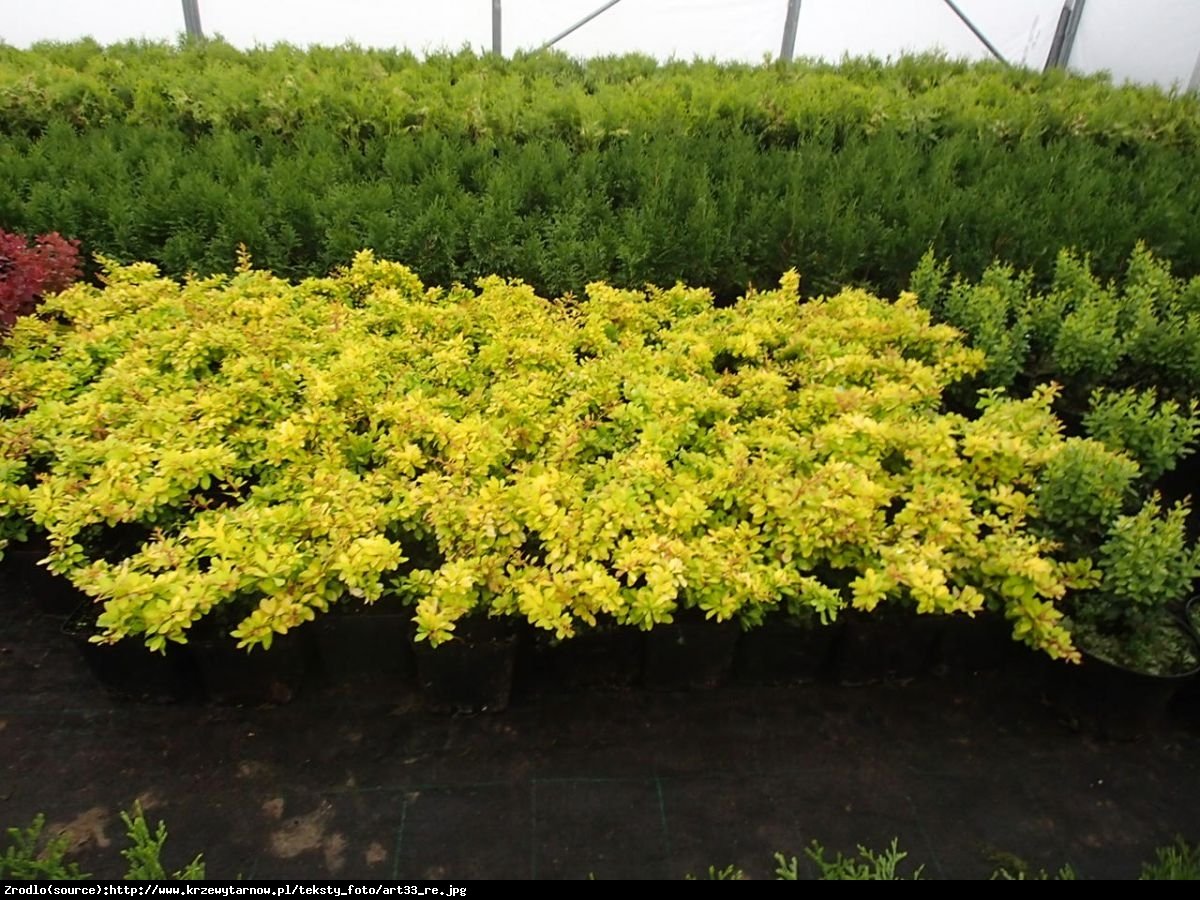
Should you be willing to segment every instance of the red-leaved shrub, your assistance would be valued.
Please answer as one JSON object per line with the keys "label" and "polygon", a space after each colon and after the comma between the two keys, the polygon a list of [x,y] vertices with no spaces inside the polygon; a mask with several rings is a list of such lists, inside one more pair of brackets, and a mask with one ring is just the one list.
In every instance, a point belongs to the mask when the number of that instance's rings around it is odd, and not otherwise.
{"label": "red-leaved shrub", "polygon": [[79,240],[69,240],[54,232],[36,237],[31,244],[25,236],[8,233],[0,228],[0,329],[7,331],[19,316],[31,312],[46,294],[63,290],[81,276],[79,264]]}

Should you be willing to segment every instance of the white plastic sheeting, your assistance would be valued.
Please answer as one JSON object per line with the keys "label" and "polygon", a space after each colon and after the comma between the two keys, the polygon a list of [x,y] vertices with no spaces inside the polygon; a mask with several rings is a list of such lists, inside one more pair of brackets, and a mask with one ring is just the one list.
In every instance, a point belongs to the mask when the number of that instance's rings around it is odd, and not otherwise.
{"label": "white plastic sheeting", "polygon": [[[626,0],[560,43],[563,50],[576,54],[640,51],[664,58],[708,57],[756,62],[779,54],[787,0]],[[835,60],[845,55],[886,57],[936,48],[954,57],[987,58],[990,53],[941,0],[802,0],[794,55]],[[1009,60],[1040,66],[1049,50],[1058,10],[1055,0],[1011,0],[1004,4],[980,0],[961,0],[960,5]],[[518,46],[534,46],[600,5],[598,0],[505,0],[505,24],[513,23]]]}
{"label": "white plastic sheeting", "polygon": [[[349,40],[364,46],[405,46],[417,52],[466,46],[490,49],[491,0],[198,0],[204,29],[242,47],[276,42],[338,44]],[[700,57],[753,62],[779,55],[787,0],[624,0],[561,42],[560,48],[579,57],[640,51],[663,59]],[[1200,0],[1086,0],[1070,62],[1077,71],[1110,70],[1115,78],[1186,87],[1200,64]],[[907,52],[939,50],[953,57],[986,58],[990,53],[941,0],[802,0],[795,55],[835,60],[845,55],[888,57]],[[184,29],[180,0],[0,0],[0,40],[22,47],[38,40],[72,40],[89,34],[104,43],[130,38],[173,39]],[[1047,58],[1063,0],[957,0],[958,4],[1010,62],[1040,69]],[[601,0],[503,0],[503,43],[505,52],[534,48],[601,5]]]}
{"label": "white plastic sheeting", "polygon": [[1087,0],[1070,60],[1070,68],[1083,72],[1110,71],[1116,79],[1158,84],[1164,87],[1178,86],[1187,87],[1195,69],[1200,63],[1200,1],[1189,0]]}

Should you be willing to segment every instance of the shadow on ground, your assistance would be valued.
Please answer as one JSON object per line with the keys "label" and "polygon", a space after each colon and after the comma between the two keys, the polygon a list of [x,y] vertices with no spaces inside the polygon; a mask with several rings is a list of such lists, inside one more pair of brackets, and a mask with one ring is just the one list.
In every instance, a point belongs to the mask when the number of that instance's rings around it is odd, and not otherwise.
{"label": "shadow on ground", "polygon": [[771,877],[773,851],[800,855],[811,839],[847,852],[860,843],[881,848],[895,836],[929,877],[986,878],[999,851],[1052,870],[1069,860],[1084,877],[1133,877],[1155,848],[1177,835],[1200,838],[1200,717],[1195,709],[1178,708],[1164,730],[1134,743],[1106,743],[1068,731],[1040,701],[1037,682],[1019,671],[919,679],[907,685],[766,687],[736,684],[706,692],[566,691],[546,682],[527,685],[504,714],[449,718],[425,713],[411,687],[374,684],[308,691],[288,705],[274,707],[156,706],[116,702],[97,686],[54,620],[19,600],[0,603],[0,826],[26,825],[39,812],[71,835],[75,859],[96,876],[119,875],[120,811],[139,798],[150,816],[168,823],[167,863],[179,865],[202,850],[212,877],[347,878],[678,878],[734,863],[753,877]]}

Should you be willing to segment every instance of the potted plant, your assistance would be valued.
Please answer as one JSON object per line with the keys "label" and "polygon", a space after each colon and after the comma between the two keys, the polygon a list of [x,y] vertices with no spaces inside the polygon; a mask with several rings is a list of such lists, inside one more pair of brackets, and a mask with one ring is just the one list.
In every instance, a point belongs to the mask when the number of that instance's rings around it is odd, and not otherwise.
{"label": "potted plant", "polygon": [[26,540],[16,540],[0,549],[3,559],[0,569],[0,582],[8,593],[30,599],[41,612],[56,616],[70,616],[86,597],[67,579],[50,571],[42,562],[50,552],[50,545],[43,535],[35,535]]}
{"label": "potted plant", "polygon": [[611,621],[597,620],[595,624],[576,626],[573,636],[561,638],[548,630],[530,628],[519,663],[520,673],[536,684],[560,686],[573,689],[613,689],[629,687],[641,677],[644,657],[644,634],[639,630],[622,626]]}
{"label": "potted plant", "polygon": [[1051,699],[1073,724],[1112,738],[1131,739],[1153,728],[1180,687],[1200,671],[1200,643],[1187,621],[1187,599],[1200,572],[1200,548],[1189,542],[1186,531],[1187,506],[1179,502],[1164,512],[1156,494],[1136,514],[1117,516],[1098,552],[1099,577],[1094,587],[1075,596],[1071,611],[1074,638],[1084,657],[1078,667],[1056,666],[1050,683]]}
{"label": "potted plant", "polygon": [[198,669],[206,698],[211,702],[223,705],[251,705],[288,703],[299,693],[311,668],[314,654],[310,631],[303,628],[292,629],[285,634],[277,634],[247,649],[239,641],[236,627],[253,606],[247,599],[219,608],[189,629],[187,644]]}
{"label": "potted plant", "polygon": [[411,677],[414,665],[411,649],[413,627],[410,610],[404,608],[391,597],[386,596],[367,604],[350,597],[333,605],[327,613],[318,617],[311,625],[321,677],[328,685],[337,686],[366,681],[395,683]]}
{"label": "potted plant", "polygon": [[173,702],[197,699],[203,692],[195,661],[188,646],[175,643],[169,644],[160,652],[152,652],[141,641],[126,639],[111,644],[95,640],[102,633],[96,624],[96,608],[90,601],[80,605],[64,623],[61,631],[70,639],[97,680],[115,697],[145,702]]}
{"label": "potted plant", "polygon": [[737,622],[732,620],[721,622],[707,620],[698,608],[680,610],[674,621],[657,624],[646,634],[644,680],[646,687],[662,690],[679,690],[712,688],[723,682],[731,670],[740,632]]}
{"label": "potted plant", "polygon": [[818,680],[828,675],[844,621],[823,621],[815,611],[797,606],[768,613],[762,622],[746,629],[741,637],[735,658],[734,673],[736,678],[753,683],[780,684],[800,684]]}
{"label": "potted plant", "polygon": [[900,606],[896,609],[878,610],[869,614],[852,609],[847,614],[835,653],[834,676],[839,683],[850,686],[863,685],[887,680],[904,681],[926,674],[933,667],[943,616],[919,615],[914,609]]}
{"label": "potted plant", "polygon": [[1010,664],[1027,660],[1030,656],[1013,638],[1013,627],[999,611],[989,608],[972,616],[952,615],[940,617],[937,629],[937,645],[935,657],[935,670],[940,674],[952,677],[997,670]]}
{"label": "potted plant", "polygon": [[[0,370],[0,391],[16,399],[21,416],[0,419],[0,443],[16,462],[0,472],[7,524],[30,522],[55,536],[54,565],[101,603],[103,639],[141,638],[153,649],[186,640],[198,655],[211,696],[254,698],[252,668],[268,666],[267,694],[279,699],[303,670],[308,623],[348,595],[372,602],[390,578],[413,613],[420,676],[432,706],[493,710],[507,701],[518,621],[563,639],[599,617],[647,634],[646,681],[664,687],[713,683],[729,666],[739,621],[755,621],[790,598],[824,619],[844,609],[899,616],[901,633],[870,638],[887,652],[920,649],[906,624],[1001,605],[1018,639],[1055,656],[1074,654],[1058,608],[1078,560],[1059,561],[1055,541],[1033,533],[1029,508],[1035,480],[1064,444],[1048,388],[1023,401],[992,395],[977,418],[942,412],[943,389],[978,370],[985,358],[951,329],[934,325],[910,295],[889,303],[857,289],[801,304],[797,273],[724,309],[699,289],[627,291],[596,284],[576,304],[550,303],[525,286],[490,277],[474,289],[427,290],[409,269],[362,254],[335,276],[294,285],[242,265],[231,279],[167,282],[148,264],[107,269],[104,290],[78,288],[47,301],[55,319],[22,320],[13,331],[13,362]],[[112,361],[98,372],[79,359]]]}
{"label": "potted plant", "polygon": [[433,711],[459,713],[499,712],[507,708],[511,694],[517,641],[517,633],[511,621],[475,613],[462,618],[455,625],[452,637],[435,643],[429,639],[415,639],[413,645],[418,679],[426,707]]}
{"label": "potted plant", "polygon": [[427,708],[436,712],[459,713],[499,712],[507,707],[512,688],[518,638],[516,620],[494,608],[496,599],[479,567],[466,560],[444,560],[435,568],[415,568],[391,582],[402,600],[413,608],[411,641],[418,682]]}

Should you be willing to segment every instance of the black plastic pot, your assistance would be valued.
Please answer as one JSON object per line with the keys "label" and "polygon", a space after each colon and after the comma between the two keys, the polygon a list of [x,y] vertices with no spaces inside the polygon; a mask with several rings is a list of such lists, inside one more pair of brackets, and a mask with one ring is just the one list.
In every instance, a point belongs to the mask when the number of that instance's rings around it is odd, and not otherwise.
{"label": "black plastic pot", "polygon": [[352,608],[336,608],[316,619],[310,626],[322,681],[330,686],[369,682],[387,690],[388,686],[410,679],[415,671],[411,640],[413,627],[410,613],[373,606],[365,607],[360,605]]}
{"label": "black plastic pot", "polygon": [[539,629],[530,634],[524,644],[519,670],[523,678],[537,685],[579,689],[618,689],[631,686],[640,679],[642,672],[644,636],[634,628],[619,626],[606,626],[595,628],[582,628],[571,638],[560,641],[547,632]]}
{"label": "black plastic pot", "polygon": [[802,684],[827,678],[833,658],[833,652],[841,631],[840,622],[823,625],[816,621],[801,621],[781,615],[771,617],[760,626],[747,630],[741,635],[734,661],[734,677],[739,680],[759,684]]}
{"label": "black plastic pot", "polygon": [[1077,665],[1048,661],[1046,678],[1044,682],[1046,699],[1064,723],[1075,730],[1110,740],[1135,740],[1157,730],[1166,718],[1168,708],[1176,694],[1196,676],[1200,669],[1174,676],[1158,676],[1132,670],[1084,652],[1083,662]]}
{"label": "black plastic pot", "polygon": [[[1178,710],[1186,721],[1190,721],[1196,728],[1200,728],[1200,673],[1196,673],[1192,678],[1185,677],[1172,698],[1173,708]],[[1194,597],[1185,605],[1181,619],[1183,626],[1194,638],[1200,648],[1200,597]]]}
{"label": "black plastic pot", "polygon": [[304,628],[274,638],[270,649],[239,649],[235,639],[212,628],[196,626],[188,643],[197,666],[206,700],[221,705],[255,705],[288,703],[302,690],[313,654]]}
{"label": "black plastic pot", "polygon": [[14,594],[32,601],[39,610],[50,615],[69,617],[84,603],[88,602],[88,597],[73,586],[67,579],[53,573],[38,563],[51,551],[44,539],[23,543],[12,544],[4,550],[2,576],[5,593]]}
{"label": "black plastic pot", "polygon": [[843,616],[845,621],[835,653],[834,680],[846,685],[862,685],[887,680],[908,680],[928,673],[934,664],[941,625],[940,617],[901,612],[864,614],[853,611]]}
{"label": "black plastic pot", "polygon": [[936,663],[942,673],[950,675],[967,675],[996,670],[1026,659],[1029,650],[1013,638],[1011,624],[999,613],[983,612],[971,617],[961,614],[938,617],[938,625]]}
{"label": "black plastic pot", "polygon": [[699,614],[689,611],[677,617],[674,623],[656,625],[645,636],[644,685],[654,690],[681,690],[714,688],[730,674],[741,628],[734,622],[705,621]]}
{"label": "black plastic pot", "polygon": [[413,641],[413,647],[418,679],[426,707],[433,711],[451,713],[499,712],[507,707],[511,694],[517,642],[516,630],[510,623],[493,620],[472,620],[458,623],[453,639],[433,648],[427,641]]}
{"label": "black plastic pot", "polygon": [[1182,621],[1184,628],[1191,633],[1198,646],[1200,646],[1200,597],[1192,597],[1185,605],[1182,614]]}
{"label": "black plastic pot", "polygon": [[[1093,654],[1082,648],[1083,660],[1079,665],[1051,664],[1046,668],[1045,697],[1064,722],[1074,729],[1112,740],[1133,740],[1156,731],[1166,718],[1169,706],[1200,674],[1200,663],[1190,671],[1171,675],[1157,675],[1135,670]],[[1178,628],[1195,645],[1196,655],[1200,659],[1200,638],[1194,626],[1196,603],[1194,598],[1183,607],[1177,620]]]}
{"label": "black plastic pot", "polygon": [[152,652],[136,639],[126,639],[113,644],[96,644],[89,639],[98,633],[95,624],[95,609],[90,604],[77,608],[62,626],[62,631],[71,640],[96,678],[110,693],[119,698],[144,702],[170,703],[197,699],[202,693],[195,662],[186,646],[170,643],[164,653]]}

